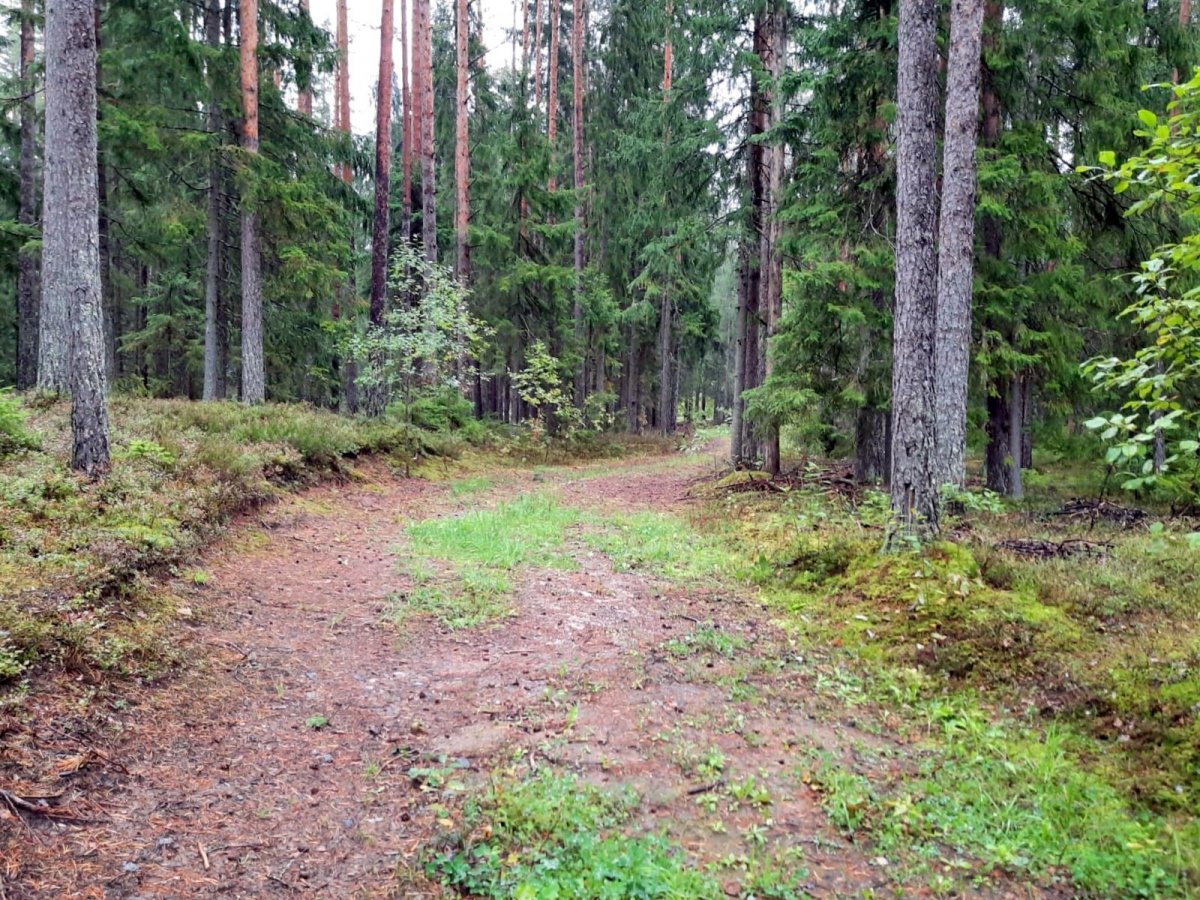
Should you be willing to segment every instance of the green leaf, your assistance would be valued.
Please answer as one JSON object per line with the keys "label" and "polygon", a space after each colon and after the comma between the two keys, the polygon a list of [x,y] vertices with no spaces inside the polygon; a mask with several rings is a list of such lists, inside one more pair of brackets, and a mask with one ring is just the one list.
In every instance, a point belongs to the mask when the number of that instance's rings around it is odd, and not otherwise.
{"label": "green leaf", "polygon": [[1105,167],[1112,168],[1116,166],[1116,155],[1114,151],[1108,150],[1099,152],[1098,159],[1100,164]]}
{"label": "green leaf", "polygon": [[1151,111],[1144,109],[1140,109],[1137,114],[1141,122],[1149,128],[1155,128],[1158,122],[1158,118],[1156,114]]}

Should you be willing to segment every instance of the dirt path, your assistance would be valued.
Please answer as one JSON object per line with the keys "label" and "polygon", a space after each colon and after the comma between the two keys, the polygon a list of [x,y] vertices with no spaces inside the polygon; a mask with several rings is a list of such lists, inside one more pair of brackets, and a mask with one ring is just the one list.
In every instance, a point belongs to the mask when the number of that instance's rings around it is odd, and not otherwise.
{"label": "dirt path", "polygon": [[[418,854],[440,827],[437,790],[409,770],[426,766],[451,771],[470,785],[517,752],[599,783],[637,787],[646,826],[663,829],[701,863],[746,852],[746,834],[767,847],[800,847],[813,895],[859,893],[888,884],[884,871],[831,828],[805,778],[805,759],[875,752],[881,739],[815,718],[816,702],[795,675],[795,657],[759,606],[727,585],[680,587],[641,574],[615,573],[610,560],[578,539],[567,544],[578,568],[528,571],[519,576],[512,616],[493,626],[453,632],[425,620],[401,632],[383,617],[390,595],[408,588],[394,552],[410,522],[537,489],[555,491],[562,503],[607,511],[669,511],[682,505],[689,483],[712,469],[711,458],[630,460],[598,468],[503,473],[488,493],[464,502],[442,484],[392,478],[376,467],[353,484],[318,488],[240,524],[200,564],[209,576],[205,587],[177,585],[192,613],[179,627],[199,665],[167,687],[134,695],[113,716],[111,741],[73,783],[91,821],[53,824],[33,819],[23,851],[1,868],[9,896],[142,897],[205,895],[423,896],[435,891],[419,874]],[[711,787],[696,770],[696,759],[715,750],[724,758],[722,780],[755,778],[770,799],[723,812],[723,832],[696,799]],[[694,634],[702,623],[741,648],[737,654],[669,654],[665,642]],[[725,891],[737,895],[735,875]]]}

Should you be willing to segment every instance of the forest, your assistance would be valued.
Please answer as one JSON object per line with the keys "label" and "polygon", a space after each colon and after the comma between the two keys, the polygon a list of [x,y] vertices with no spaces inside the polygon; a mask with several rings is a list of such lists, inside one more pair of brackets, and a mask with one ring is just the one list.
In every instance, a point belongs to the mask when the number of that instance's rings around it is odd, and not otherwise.
{"label": "forest", "polygon": [[418,897],[1195,896],[1200,890],[1200,27],[1187,0],[185,0],[6,0],[0,35],[0,896],[180,896],[216,893]]}

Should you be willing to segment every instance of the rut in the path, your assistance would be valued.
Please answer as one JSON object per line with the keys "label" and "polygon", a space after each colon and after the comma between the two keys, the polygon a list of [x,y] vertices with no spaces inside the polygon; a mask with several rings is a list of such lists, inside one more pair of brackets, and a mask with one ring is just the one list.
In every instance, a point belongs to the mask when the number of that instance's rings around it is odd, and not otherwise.
{"label": "rut in the path", "polygon": [[[673,586],[643,574],[615,573],[609,560],[575,540],[568,545],[578,570],[529,570],[518,579],[513,616],[494,626],[454,633],[424,622],[402,634],[382,617],[390,595],[406,587],[394,552],[409,522],[457,509],[447,490],[425,481],[393,479],[379,468],[367,482],[319,488],[238,526],[203,562],[212,579],[190,602],[199,624],[180,624],[198,667],[165,688],[141,693],[120,717],[120,733],[104,751],[116,765],[83,773],[73,788],[100,802],[107,815],[88,824],[51,827],[34,821],[32,840],[6,843],[8,895],[154,897],[222,893],[236,897],[288,891],[325,896],[414,895],[413,882],[396,876],[417,866],[421,849],[441,827],[429,807],[438,797],[408,771],[425,766],[447,767],[469,788],[520,747],[536,763],[568,768],[597,783],[635,786],[644,798],[641,815],[647,827],[664,828],[701,864],[740,851],[745,830],[754,829],[773,846],[801,846],[815,892],[862,890],[883,882],[863,857],[833,832],[800,774],[807,753],[847,754],[874,739],[817,723],[782,642],[762,610],[729,586]],[[548,476],[504,475],[491,500],[536,488],[556,490],[564,503],[605,508],[668,510],[708,463],[625,462],[597,478],[564,469]],[[770,789],[770,812],[748,807],[725,811],[726,832],[714,832],[710,816],[694,800],[699,786],[688,756],[719,749],[731,778],[754,776]],[[679,659],[662,650],[667,639],[688,635],[702,622],[737,637],[740,659]],[[732,682],[748,685],[741,700],[730,699]]]}

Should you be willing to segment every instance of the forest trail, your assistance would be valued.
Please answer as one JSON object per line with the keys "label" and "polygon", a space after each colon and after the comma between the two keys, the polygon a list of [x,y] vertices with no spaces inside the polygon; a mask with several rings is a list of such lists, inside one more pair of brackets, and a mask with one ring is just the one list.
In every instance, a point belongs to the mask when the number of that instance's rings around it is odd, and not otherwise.
{"label": "forest trail", "polygon": [[[148,897],[191,895],[437,896],[438,888],[421,874],[420,851],[456,818],[449,790],[486,786],[493,768],[519,758],[611,787],[632,786],[640,793],[639,824],[666,832],[701,864],[745,853],[746,833],[767,849],[794,847],[808,873],[804,889],[823,897],[887,886],[884,860],[872,860],[832,828],[805,774],[805,759],[887,751],[884,740],[820,714],[822,703],[794,674],[802,663],[751,596],[734,585],[671,582],[639,572],[617,571],[611,559],[567,529],[568,566],[522,568],[515,577],[511,615],[492,623],[453,631],[428,618],[409,618],[399,627],[386,617],[394,596],[414,589],[402,565],[408,525],[539,492],[596,515],[680,510],[692,482],[715,471],[713,453],[693,456],[643,457],[584,467],[489,470],[485,489],[464,499],[443,483],[393,477],[380,466],[369,466],[350,484],[319,487],[241,521],[202,561],[207,583],[173,585],[193,610],[180,635],[199,662],[186,676],[130,699],[105,753],[112,764],[81,772],[72,788],[105,814],[81,825],[33,822],[27,856],[7,876],[9,896]],[[719,784],[754,784],[757,798],[706,813],[697,799]],[[731,897],[740,891],[733,875],[721,883]],[[706,640],[719,652],[699,653]]]}

